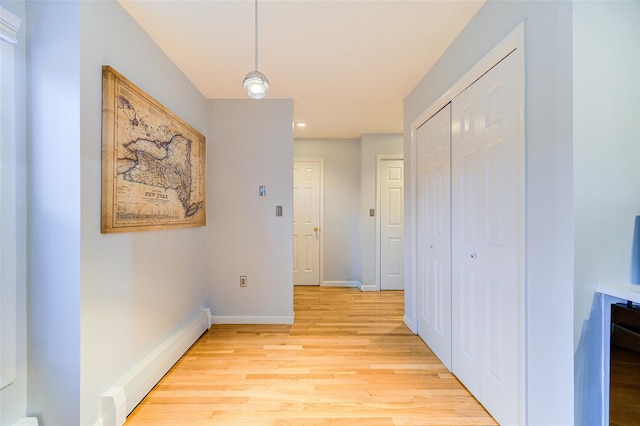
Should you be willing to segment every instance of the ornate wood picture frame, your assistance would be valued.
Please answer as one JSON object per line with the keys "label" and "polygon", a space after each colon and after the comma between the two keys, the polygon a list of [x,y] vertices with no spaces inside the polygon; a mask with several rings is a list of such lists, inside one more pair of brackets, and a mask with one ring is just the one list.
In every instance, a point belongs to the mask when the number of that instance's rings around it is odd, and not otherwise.
{"label": "ornate wood picture frame", "polygon": [[205,137],[123,76],[109,66],[102,66],[102,187],[101,232],[108,233],[206,226],[206,172]]}

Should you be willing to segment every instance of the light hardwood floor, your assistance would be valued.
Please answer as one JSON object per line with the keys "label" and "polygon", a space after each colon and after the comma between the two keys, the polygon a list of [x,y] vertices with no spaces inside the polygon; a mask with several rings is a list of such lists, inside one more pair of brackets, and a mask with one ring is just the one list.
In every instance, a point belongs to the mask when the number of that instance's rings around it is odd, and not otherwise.
{"label": "light hardwood floor", "polygon": [[200,425],[278,425],[353,425],[366,426],[401,425],[496,425],[495,421],[433,354],[427,346],[403,324],[403,291],[365,292],[350,288],[316,287],[294,287],[295,325],[214,325],[194,345],[130,415],[125,426]]}

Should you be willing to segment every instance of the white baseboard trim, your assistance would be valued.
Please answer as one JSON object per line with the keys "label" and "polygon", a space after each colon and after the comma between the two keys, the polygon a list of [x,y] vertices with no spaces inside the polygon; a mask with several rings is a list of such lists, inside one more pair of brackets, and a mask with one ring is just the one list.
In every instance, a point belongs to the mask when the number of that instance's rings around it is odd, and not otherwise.
{"label": "white baseboard trim", "polygon": [[380,290],[377,285],[373,284],[365,284],[357,283],[359,284],[358,287],[360,290],[364,292],[369,291],[378,291]]}
{"label": "white baseboard trim", "polygon": [[35,417],[24,417],[12,425],[15,426],[38,426],[38,419]]}
{"label": "white baseboard trim", "polygon": [[223,316],[217,316],[215,315],[211,317],[211,324],[294,324],[294,316]]}
{"label": "white baseboard trim", "polygon": [[320,286],[333,287],[357,287],[361,284],[357,281],[323,281],[322,285]]}
{"label": "white baseboard trim", "polygon": [[393,286],[389,288],[381,289],[381,291],[404,291],[404,286],[402,285],[396,285],[398,286]]}
{"label": "white baseboard trim", "polygon": [[417,324],[412,321],[409,317],[405,315],[404,318],[404,322],[410,330],[412,332],[415,334],[417,334]]}
{"label": "white baseboard trim", "polygon": [[203,308],[194,314],[188,322],[173,333],[129,371],[106,392],[101,396],[100,411],[100,418],[95,425],[110,426],[123,426],[127,416],[180,358],[206,330],[210,328],[211,322],[211,314],[209,308]]}

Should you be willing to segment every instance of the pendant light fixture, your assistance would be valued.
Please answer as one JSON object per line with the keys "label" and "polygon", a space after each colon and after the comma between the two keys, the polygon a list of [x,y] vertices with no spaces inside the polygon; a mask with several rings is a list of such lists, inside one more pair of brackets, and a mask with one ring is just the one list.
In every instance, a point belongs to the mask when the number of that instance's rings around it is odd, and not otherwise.
{"label": "pendant light fixture", "polygon": [[269,88],[269,83],[267,78],[265,75],[258,71],[258,0],[255,0],[255,70],[248,73],[243,82],[243,86],[247,92],[248,96],[254,99],[260,99],[264,98]]}

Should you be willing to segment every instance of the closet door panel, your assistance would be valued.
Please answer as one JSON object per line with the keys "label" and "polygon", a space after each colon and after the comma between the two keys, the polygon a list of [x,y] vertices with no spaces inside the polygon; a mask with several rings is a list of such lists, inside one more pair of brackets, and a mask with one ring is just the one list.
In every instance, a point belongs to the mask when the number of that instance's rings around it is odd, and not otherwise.
{"label": "closet door panel", "polygon": [[476,120],[480,107],[475,97],[466,97],[461,100],[456,98],[452,104],[452,264],[452,371],[475,396],[480,395],[480,375],[481,343],[485,336],[479,333],[478,319],[484,312],[478,298],[482,296],[482,277],[478,272],[477,251],[482,229],[482,214],[480,210],[483,185],[481,169],[483,151],[477,143]]}
{"label": "closet door panel", "polygon": [[417,222],[418,236],[417,240],[418,268],[418,334],[446,366],[451,370],[451,297],[450,208],[450,107],[447,105],[417,130]]}
{"label": "closet door panel", "polygon": [[485,405],[502,424],[516,424],[522,419],[524,391],[524,265],[524,141],[522,135],[521,119],[523,86],[519,60],[516,54],[511,54],[491,70],[492,81],[485,82],[484,99],[486,126],[484,141],[487,159],[486,175],[487,179],[486,203],[487,207],[486,268],[489,302],[486,317],[488,340],[502,343],[491,347],[482,369],[483,394],[487,401]]}
{"label": "closet door panel", "polygon": [[519,424],[524,382],[522,371],[524,328],[521,292],[524,287],[522,260],[523,256],[523,141],[519,134],[521,119],[521,103],[517,59],[511,54],[453,100],[452,105],[452,329],[453,337],[452,370],[501,424]]}

